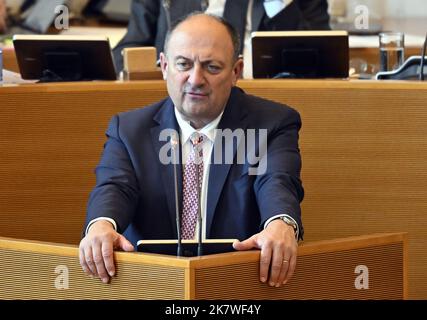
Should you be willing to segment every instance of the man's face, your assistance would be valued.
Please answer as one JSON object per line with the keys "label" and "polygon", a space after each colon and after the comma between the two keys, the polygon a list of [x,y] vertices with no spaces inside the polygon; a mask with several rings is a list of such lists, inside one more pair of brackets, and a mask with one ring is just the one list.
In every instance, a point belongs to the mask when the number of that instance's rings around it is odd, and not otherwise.
{"label": "man's face", "polygon": [[225,27],[212,18],[201,15],[193,17],[179,25],[172,34],[169,41],[166,54],[160,53],[161,65],[164,78],[167,82],[168,92],[176,107],[185,119],[189,121],[194,128],[200,128],[215,119],[222,111],[229,97],[231,89],[235,84],[241,73],[244,63],[240,60],[234,63],[233,56],[233,46],[232,41]]}

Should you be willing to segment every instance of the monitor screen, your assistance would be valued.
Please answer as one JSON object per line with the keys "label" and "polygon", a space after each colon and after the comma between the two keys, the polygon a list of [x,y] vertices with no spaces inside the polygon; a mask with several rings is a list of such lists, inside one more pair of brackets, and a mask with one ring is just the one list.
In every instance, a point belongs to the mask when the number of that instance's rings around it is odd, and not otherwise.
{"label": "monitor screen", "polygon": [[109,42],[107,37],[99,36],[75,36],[53,35],[14,35],[13,42],[18,63],[21,75],[23,79],[38,79],[43,82],[62,81],[108,80],[116,80],[116,74],[110,46]]}
{"label": "monitor screen", "polygon": [[348,33],[345,31],[274,31],[270,32],[252,32],[252,44],[253,78],[347,78],[349,74],[349,50]]}

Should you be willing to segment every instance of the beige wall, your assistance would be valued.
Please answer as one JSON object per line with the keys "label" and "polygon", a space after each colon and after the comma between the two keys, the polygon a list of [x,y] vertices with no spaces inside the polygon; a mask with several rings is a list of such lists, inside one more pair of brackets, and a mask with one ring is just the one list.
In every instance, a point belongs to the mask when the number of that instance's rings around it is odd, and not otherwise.
{"label": "beige wall", "polygon": [[353,0],[328,0],[331,12],[342,12],[342,8],[347,7],[347,15],[350,16],[354,15],[354,8],[358,5],[365,5],[369,8],[373,18],[392,17],[427,17],[427,0]]}

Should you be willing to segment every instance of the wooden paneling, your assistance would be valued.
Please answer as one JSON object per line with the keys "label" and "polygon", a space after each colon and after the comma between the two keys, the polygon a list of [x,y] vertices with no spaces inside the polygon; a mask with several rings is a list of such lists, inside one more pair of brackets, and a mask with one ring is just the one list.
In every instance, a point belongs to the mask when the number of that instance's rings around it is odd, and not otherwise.
{"label": "wooden paneling", "polygon": [[[371,233],[405,231],[409,233],[409,297],[427,299],[427,138],[427,84],[415,82],[333,81],[312,81],[261,80],[257,81],[242,81],[238,84],[248,92],[291,105],[301,113],[303,123],[300,140],[303,163],[302,175],[306,196],[302,204],[306,240],[311,241]],[[167,94],[163,81],[124,83],[91,83],[0,87],[0,147],[3,151],[0,160],[0,235],[4,236],[75,244],[79,242],[88,195],[94,184],[93,170],[99,160],[105,138],[103,134],[112,115],[118,112],[135,108],[159,100]]]}
{"label": "wooden paneling", "polygon": [[104,134],[109,120],[115,113],[146,105],[165,96],[165,89],[152,86],[152,91],[145,86],[118,86],[114,89],[115,85],[63,86],[36,85],[36,86],[0,88],[1,105],[0,130],[0,149],[3,150],[0,162],[0,214],[1,235],[5,236],[75,244],[79,242],[84,219],[87,199],[95,180],[93,171],[99,160],[105,138]]}
{"label": "wooden paneling", "polygon": [[[78,247],[0,238],[0,299],[251,299],[401,299],[405,297],[406,287],[405,252],[406,234],[399,234],[379,234],[303,244],[299,250],[297,272],[288,284],[280,288],[271,287],[259,281],[259,251],[238,252],[200,257],[186,258],[149,254],[127,253],[115,253],[117,272],[108,285],[104,284],[98,279],[92,279],[83,273],[78,261]],[[364,266],[364,289],[357,288],[359,273],[357,266]]]}
{"label": "wooden paneling", "polygon": [[[401,299],[406,296],[406,272],[405,255],[406,235],[398,234],[378,234],[373,235],[344,238],[324,241],[306,242],[299,247],[297,267],[296,272],[288,284],[280,288],[271,288],[259,282],[253,275],[258,274],[259,264],[259,257],[250,256],[228,255],[226,259],[208,260],[194,260],[195,275],[197,284],[195,298],[200,299],[248,299],[244,297],[255,299],[318,299]],[[365,268],[369,289],[357,289],[355,285],[360,268]]]}
{"label": "wooden paneling", "polygon": [[[261,283],[254,275],[258,273],[259,265],[258,261],[239,264],[206,268],[196,271],[196,283],[201,284],[196,287],[196,299],[246,299],[250,297],[254,299],[299,299],[403,299],[403,244],[387,245],[344,251],[314,254],[299,257],[296,271],[293,277],[286,286],[275,289]],[[358,265],[366,266],[369,274],[369,288],[365,290],[356,289],[355,282],[358,275],[355,271]]]}
{"label": "wooden paneling", "polygon": [[8,70],[11,71],[19,73],[19,68],[16,57],[15,52],[13,48],[7,47],[8,48],[3,48],[3,68]]}
{"label": "wooden paneling", "polygon": [[50,244],[34,244],[30,242],[21,243],[17,241],[9,244],[7,239],[0,239],[0,299],[121,299],[184,299],[184,269],[169,264],[153,263],[151,257],[141,259],[140,254],[128,255],[122,253],[116,254],[116,270],[117,276],[112,278],[108,285],[102,283],[99,279],[91,278],[83,273],[79,263],[77,247],[66,247]]}
{"label": "wooden paneling", "polygon": [[302,177],[306,193],[302,206],[306,240],[316,240],[375,232],[391,232],[399,230],[409,232],[409,290],[411,298],[427,299],[427,139],[427,84],[418,83],[350,82],[337,83],[298,82],[294,83],[282,83],[282,88],[278,90],[279,83],[271,84],[270,88],[255,88],[255,83],[249,84],[249,91],[293,106],[301,113],[303,124],[301,135],[301,147],[303,163]]}

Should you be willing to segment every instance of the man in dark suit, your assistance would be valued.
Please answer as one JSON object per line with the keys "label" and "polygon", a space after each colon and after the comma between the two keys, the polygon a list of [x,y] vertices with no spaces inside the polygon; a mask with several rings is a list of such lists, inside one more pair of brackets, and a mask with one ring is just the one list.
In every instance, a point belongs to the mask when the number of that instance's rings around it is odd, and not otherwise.
{"label": "man in dark suit", "polygon": [[[327,0],[275,0],[271,1],[261,0],[226,0],[221,15],[236,28],[242,40],[239,53],[243,53],[244,39],[247,38],[247,15],[251,15],[251,26],[249,31],[321,30],[329,29],[329,20]],[[192,12],[212,8],[218,0],[188,0],[184,1],[144,0],[133,0],[131,7],[131,16],[126,34],[113,51],[117,71],[122,71],[123,65],[122,50],[127,47],[155,46],[158,53],[162,52],[165,38],[169,26],[182,17]],[[218,13],[216,6],[211,13]],[[279,2],[278,6],[274,6],[275,2]],[[274,7],[269,8],[270,2]]]}
{"label": "man in dark suit", "polygon": [[[110,123],[101,162],[96,170],[97,182],[89,200],[85,236],[80,244],[80,261],[84,271],[91,275],[98,276],[106,283],[114,275],[113,248],[132,252],[137,241],[141,239],[177,239],[177,230],[175,216],[174,167],[167,159],[165,151],[170,144],[180,144],[183,166],[179,165],[178,183],[180,210],[182,214],[181,231],[186,239],[197,239],[199,229],[205,238],[230,238],[243,240],[233,243],[235,250],[261,249],[260,280],[272,286],[280,286],[288,281],[295,269],[297,252],[297,240],[303,237],[300,209],[303,193],[300,177],[301,162],[298,145],[298,134],[301,124],[299,114],[289,107],[246,94],[235,86],[244,65],[239,56],[239,41],[235,29],[222,19],[203,14],[197,14],[187,18],[173,29],[166,40],[165,53],[161,53],[161,66],[170,97],[147,107],[115,116]],[[188,216],[200,211],[203,218],[202,226]],[[233,137],[222,140],[229,132],[241,134],[237,142]],[[176,132],[179,137],[175,141],[171,133]],[[193,161],[201,156],[201,162]]]}

